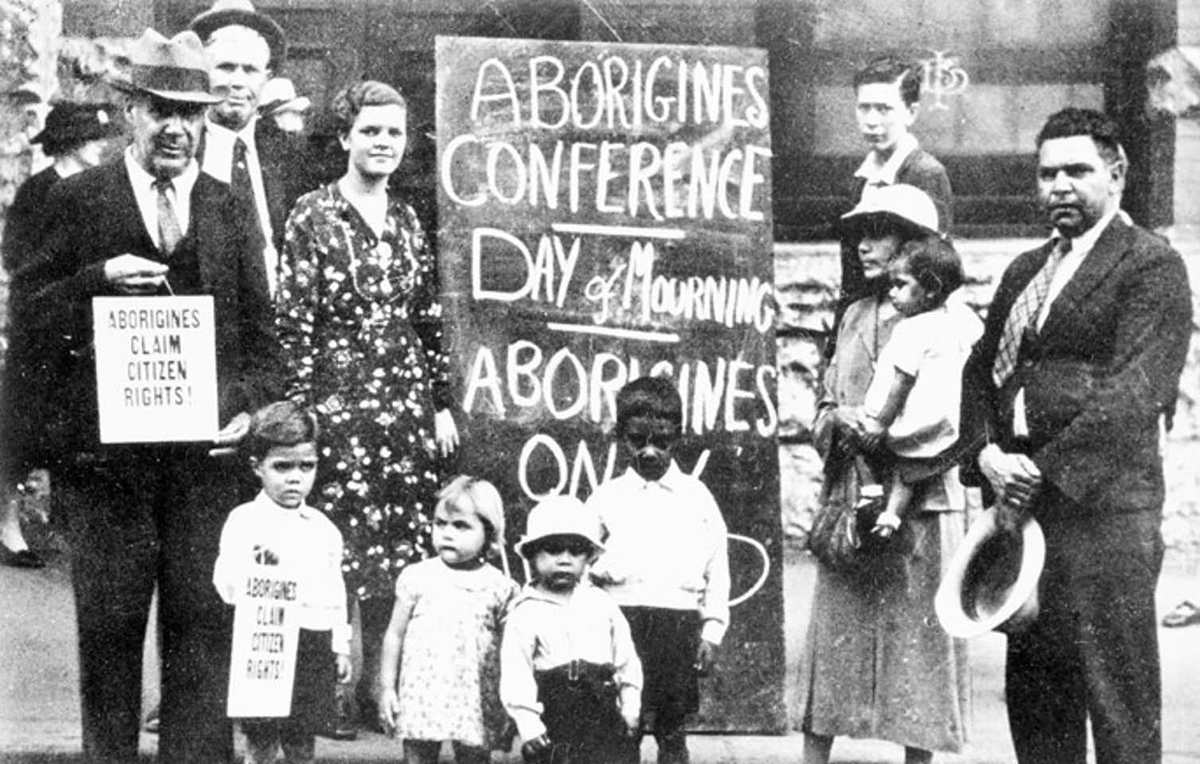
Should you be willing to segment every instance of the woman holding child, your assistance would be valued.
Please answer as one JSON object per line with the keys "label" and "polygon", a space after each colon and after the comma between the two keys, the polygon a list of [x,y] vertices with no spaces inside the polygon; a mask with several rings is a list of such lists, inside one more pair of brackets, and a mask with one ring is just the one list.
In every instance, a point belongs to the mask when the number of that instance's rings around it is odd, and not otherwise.
{"label": "woman holding child", "polygon": [[404,155],[407,137],[405,100],[393,87],[369,80],[345,89],[335,97],[333,109],[340,122],[339,137],[348,158],[346,173],[338,180],[299,199],[287,222],[277,307],[277,326],[293,372],[292,395],[315,407],[323,419],[321,471],[312,503],[332,518],[345,540],[344,572],[350,595],[358,600],[364,652],[363,678],[356,692],[362,719],[376,718],[372,688],[397,573],[408,564],[428,556],[431,523],[439,487],[438,457],[456,449],[458,434],[450,414],[446,356],[442,353],[440,311],[435,258],[413,209],[389,193],[388,182]]}
{"label": "woman holding child", "polygon": [[[811,676],[803,703],[804,763],[826,764],[835,735],[880,739],[904,745],[907,764],[929,762],[933,751],[960,751],[964,741],[968,695],[965,646],[944,634],[934,614],[933,601],[943,567],[963,533],[965,496],[951,459],[921,461],[922,476],[900,490],[912,496],[907,507],[899,507],[901,534],[877,523],[873,531],[899,545],[904,564],[856,572],[819,565],[803,672]],[[927,194],[910,185],[884,186],[843,219],[858,244],[860,274],[843,274],[844,281],[860,275],[871,291],[848,307],[839,325],[836,352],[825,376],[825,389],[814,425],[815,442],[827,464],[822,503],[858,502],[863,460],[844,458],[846,453],[865,452],[881,438],[878,414],[863,407],[874,375],[899,371],[875,366],[901,318],[914,315],[901,299],[889,300],[914,285],[911,253],[924,242],[937,243],[938,212]],[[978,325],[958,296],[934,283],[929,286],[935,302],[924,309],[955,313],[946,324]],[[888,265],[903,247],[910,265],[889,274]],[[957,427],[957,395],[943,414]],[[957,337],[952,351],[958,353],[971,338]],[[889,478],[875,474],[878,479],[896,487]]]}

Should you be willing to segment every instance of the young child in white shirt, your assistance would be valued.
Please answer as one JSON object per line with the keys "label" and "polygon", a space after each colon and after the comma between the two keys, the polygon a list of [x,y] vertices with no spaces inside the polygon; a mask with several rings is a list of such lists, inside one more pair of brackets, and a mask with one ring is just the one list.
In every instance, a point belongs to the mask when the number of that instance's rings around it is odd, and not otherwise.
{"label": "young child in white shirt", "polygon": [[574,497],[558,496],[542,500],[529,514],[526,533],[515,547],[531,566],[531,579],[514,602],[507,618],[501,650],[501,698],[523,740],[522,753],[526,762],[585,764],[631,764],[639,760],[633,731],[638,728],[642,669],[625,620],[613,598],[590,584],[584,573],[601,550],[599,519]]}
{"label": "young child in white shirt", "polygon": [[729,573],[726,524],[712,495],[700,480],[682,472],[672,456],[682,434],[682,402],[674,383],[663,377],[642,377],[627,384],[617,393],[617,435],[630,459],[630,469],[598,487],[586,504],[599,515],[607,535],[604,539],[606,550],[593,566],[593,579],[615,598],[628,622],[646,676],[641,700],[647,729],[651,727],[658,745],[658,762],[688,762],[684,725],[689,714],[699,710],[699,677],[710,673],[729,621]]}
{"label": "young child in white shirt", "polygon": [[962,369],[973,345],[982,333],[982,323],[967,306],[951,295],[963,284],[962,262],[950,242],[939,236],[932,235],[906,243],[889,264],[890,285],[889,298],[902,317],[881,353],[859,417],[863,445],[868,451],[884,447],[894,458],[886,507],[878,516],[871,533],[886,539],[897,531],[921,481],[944,470],[943,457],[958,440]]}
{"label": "young child in white shirt", "polygon": [[256,412],[243,448],[248,453],[250,466],[261,482],[262,491],[255,499],[232,510],[223,528],[212,581],[223,600],[232,604],[254,566],[285,566],[299,579],[294,607],[299,626],[291,714],[284,718],[244,718],[240,723],[247,742],[246,761],[252,764],[271,764],[281,745],[288,764],[313,761],[315,732],[333,712],[334,681],[348,682],[351,674],[350,633],[341,568],[342,536],[326,515],[306,504],[316,474],[318,429],[314,415],[291,402],[275,402]]}

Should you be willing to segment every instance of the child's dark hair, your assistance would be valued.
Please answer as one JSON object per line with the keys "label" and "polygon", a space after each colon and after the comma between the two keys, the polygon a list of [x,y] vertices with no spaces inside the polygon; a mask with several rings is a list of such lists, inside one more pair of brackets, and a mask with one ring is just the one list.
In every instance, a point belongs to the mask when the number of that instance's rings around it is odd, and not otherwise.
{"label": "child's dark hair", "polygon": [[635,417],[651,417],[666,420],[675,424],[676,428],[682,428],[683,415],[681,398],[674,384],[669,379],[661,377],[641,377],[626,384],[618,391],[616,399],[617,419],[617,435],[622,435],[629,420]]}
{"label": "child's dark hair", "polygon": [[899,81],[902,100],[910,107],[918,103],[920,99],[923,71],[920,65],[890,56],[882,56],[872,60],[855,74],[853,85],[856,91],[861,85],[877,83],[894,83]]}
{"label": "child's dark hair", "polygon": [[914,278],[932,297],[930,308],[938,306],[944,302],[948,295],[961,286],[964,280],[964,274],[961,260],[953,246],[948,240],[940,236],[927,236],[905,243],[900,249],[895,258],[895,262],[905,261],[908,271]]}
{"label": "child's dark hair", "polygon": [[261,460],[274,447],[289,447],[305,443],[316,443],[319,437],[319,426],[314,412],[292,401],[278,401],[266,405],[253,414],[249,432],[242,446],[243,452],[250,457]]}

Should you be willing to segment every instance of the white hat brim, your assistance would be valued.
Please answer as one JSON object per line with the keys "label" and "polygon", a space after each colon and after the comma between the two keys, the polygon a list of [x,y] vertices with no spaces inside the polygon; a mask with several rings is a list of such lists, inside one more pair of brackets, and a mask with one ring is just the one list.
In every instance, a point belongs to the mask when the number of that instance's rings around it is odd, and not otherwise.
{"label": "white hat brim", "polygon": [[997,507],[991,507],[972,525],[952,558],[935,596],[935,612],[943,628],[949,635],[959,638],[973,638],[997,629],[1021,610],[1036,592],[1046,556],[1045,538],[1039,522],[1030,516],[1021,527],[1021,560],[1017,577],[1000,606],[984,618],[976,617],[967,613],[963,606],[963,593],[964,581],[969,564],[987,540],[1000,532]]}

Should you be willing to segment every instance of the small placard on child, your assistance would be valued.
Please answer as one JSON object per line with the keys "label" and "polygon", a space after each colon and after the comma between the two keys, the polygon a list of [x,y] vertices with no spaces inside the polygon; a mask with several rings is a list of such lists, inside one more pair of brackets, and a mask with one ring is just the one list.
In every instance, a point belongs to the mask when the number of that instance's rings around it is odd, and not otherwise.
{"label": "small placard on child", "polygon": [[213,440],[218,430],[218,405],[213,298],[207,295],[185,296],[123,297],[93,297],[93,315],[100,442],[105,443],[139,443]]}
{"label": "small placard on child", "polygon": [[295,605],[298,594],[298,578],[295,571],[285,566],[255,564],[249,569],[235,603],[227,715],[233,718],[284,717],[290,715],[299,628],[296,623]]}

